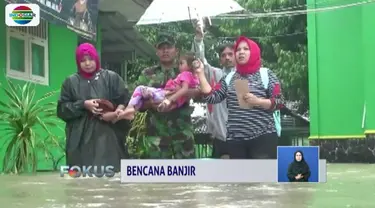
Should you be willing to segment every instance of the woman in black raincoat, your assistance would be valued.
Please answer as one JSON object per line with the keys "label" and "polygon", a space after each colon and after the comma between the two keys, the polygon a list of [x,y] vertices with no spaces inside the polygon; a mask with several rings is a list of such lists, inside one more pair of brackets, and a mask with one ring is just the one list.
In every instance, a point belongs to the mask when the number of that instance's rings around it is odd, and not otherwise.
{"label": "woman in black raincoat", "polygon": [[[94,46],[88,43],[83,43],[76,49],[76,60],[78,72],[68,77],[64,82],[61,89],[61,94],[58,101],[57,112],[58,117],[66,122],[66,161],[68,166],[114,166],[115,172],[120,171],[120,160],[127,157],[127,152],[125,146],[125,137],[127,133],[128,123],[124,120],[113,123],[117,117],[116,113],[127,105],[128,94],[123,80],[117,73],[107,70],[101,69],[98,55]],[[105,112],[99,108],[99,102],[104,99],[111,102],[116,110],[115,112]]]}
{"label": "woman in black raincoat", "polygon": [[311,174],[309,166],[304,159],[302,151],[299,151],[299,150],[294,153],[294,160],[289,166],[287,175],[290,182],[308,182],[310,175]]}

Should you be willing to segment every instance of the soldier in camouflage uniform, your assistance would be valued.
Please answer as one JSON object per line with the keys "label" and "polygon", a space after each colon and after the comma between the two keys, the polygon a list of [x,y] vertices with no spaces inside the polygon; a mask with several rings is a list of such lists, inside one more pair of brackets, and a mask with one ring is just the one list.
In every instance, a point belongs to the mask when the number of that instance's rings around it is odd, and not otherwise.
{"label": "soldier in camouflage uniform", "polygon": [[[148,109],[148,116],[146,120],[147,130],[146,138],[152,145],[149,155],[150,155],[151,159],[172,159],[187,159],[194,158],[195,154],[194,149],[194,140],[193,127],[191,121],[191,115],[194,108],[189,106],[189,102],[177,109],[166,112],[157,112],[155,107],[159,104],[153,103],[153,104],[145,102],[144,109]],[[159,65],[144,69],[137,82],[137,86],[142,85],[158,88],[163,88],[169,79],[173,79],[180,73],[175,62],[178,53],[173,36],[166,34],[162,34],[158,36],[156,46],[157,50],[157,54],[160,60]]]}

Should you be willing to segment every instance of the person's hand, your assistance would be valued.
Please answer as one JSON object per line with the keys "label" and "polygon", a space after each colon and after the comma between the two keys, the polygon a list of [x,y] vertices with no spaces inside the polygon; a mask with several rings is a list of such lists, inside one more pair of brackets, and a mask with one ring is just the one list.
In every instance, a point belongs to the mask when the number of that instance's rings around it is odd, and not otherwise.
{"label": "person's hand", "polygon": [[171,105],[171,101],[168,99],[164,99],[162,103],[160,103],[164,105],[167,106]]}
{"label": "person's hand", "polygon": [[123,113],[123,110],[119,108],[118,108],[113,112],[117,115],[115,116],[119,116],[122,111]]}
{"label": "person's hand", "polygon": [[244,95],[244,100],[249,104],[252,106],[255,106],[259,104],[259,100],[261,100],[253,94],[252,93],[248,93]]}
{"label": "person's hand", "polygon": [[120,114],[124,111],[120,108],[117,108],[114,112],[116,116],[115,118],[111,120],[113,122],[111,123],[116,123],[120,118],[119,119]]}
{"label": "person's hand", "polygon": [[100,116],[101,120],[103,120],[107,122],[110,122],[115,120],[115,118],[116,120],[118,116],[116,112],[109,112],[105,113]]}
{"label": "person's hand", "polygon": [[197,75],[204,75],[204,64],[199,60],[195,60],[195,62],[194,60],[192,64],[194,69],[194,70]]}
{"label": "person's hand", "polygon": [[297,180],[301,179],[303,176],[300,174],[299,174],[294,178]]}
{"label": "person's hand", "polygon": [[87,100],[84,102],[84,106],[87,110],[96,115],[100,115],[102,110],[102,109],[97,108],[99,107],[98,101],[97,103],[98,99],[90,99],[92,100]]}
{"label": "person's hand", "polygon": [[114,121],[111,122],[115,122],[114,123],[118,121],[119,120],[125,119],[126,120],[133,120],[135,116],[135,109],[133,108],[128,108],[124,110],[119,110],[119,114],[118,112],[117,117]]}
{"label": "person's hand", "polygon": [[168,99],[164,99],[159,105],[157,109],[159,112],[164,112],[171,106],[172,102]]}
{"label": "person's hand", "polygon": [[197,40],[202,40],[204,36],[203,26],[200,24],[202,24],[201,21],[198,21],[196,25],[195,32],[195,36]]}

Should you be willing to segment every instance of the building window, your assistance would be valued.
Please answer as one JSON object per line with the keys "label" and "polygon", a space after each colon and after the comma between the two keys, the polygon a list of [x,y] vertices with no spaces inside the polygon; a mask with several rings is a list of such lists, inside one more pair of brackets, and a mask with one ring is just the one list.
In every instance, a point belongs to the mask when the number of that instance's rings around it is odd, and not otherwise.
{"label": "building window", "polygon": [[34,82],[45,85],[49,85],[49,70],[48,47],[48,22],[42,19],[41,20],[39,26],[35,27],[7,27],[7,76],[17,79]]}

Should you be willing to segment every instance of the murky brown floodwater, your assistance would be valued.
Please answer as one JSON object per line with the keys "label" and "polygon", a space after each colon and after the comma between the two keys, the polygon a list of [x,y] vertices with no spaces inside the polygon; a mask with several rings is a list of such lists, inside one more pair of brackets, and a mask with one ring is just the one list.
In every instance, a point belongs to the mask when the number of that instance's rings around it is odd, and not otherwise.
{"label": "murky brown floodwater", "polygon": [[119,177],[110,179],[73,179],[68,177],[60,178],[58,173],[46,173],[33,176],[0,176],[0,183],[2,187],[0,193],[0,207],[5,208],[86,208],[90,207],[137,208],[252,208],[260,207],[265,208],[303,208],[307,207],[318,208],[342,208],[346,207],[355,208],[366,208],[375,207],[375,165],[339,164],[329,164],[328,169],[328,182],[324,184],[235,184],[229,185],[209,184],[205,185],[151,184],[120,184]]}

